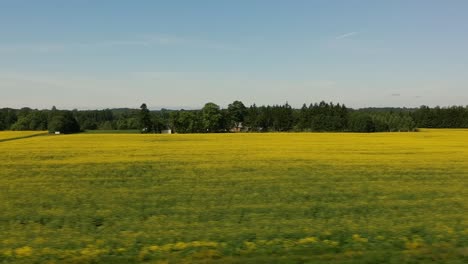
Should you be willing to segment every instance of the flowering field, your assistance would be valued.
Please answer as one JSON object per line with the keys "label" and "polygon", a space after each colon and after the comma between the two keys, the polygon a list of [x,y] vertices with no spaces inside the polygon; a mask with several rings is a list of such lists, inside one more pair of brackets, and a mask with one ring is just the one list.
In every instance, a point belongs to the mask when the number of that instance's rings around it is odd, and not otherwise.
{"label": "flowering field", "polygon": [[20,138],[29,137],[46,133],[47,132],[35,131],[0,131],[0,142],[3,141]]}
{"label": "flowering field", "polygon": [[84,134],[36,137],[0,142],[0,263],[293,263],[465,263],[468,259],[468,130],[424,130],[418,133],[377,133],[371,134],[329,133],[210,134],[196,135]]}

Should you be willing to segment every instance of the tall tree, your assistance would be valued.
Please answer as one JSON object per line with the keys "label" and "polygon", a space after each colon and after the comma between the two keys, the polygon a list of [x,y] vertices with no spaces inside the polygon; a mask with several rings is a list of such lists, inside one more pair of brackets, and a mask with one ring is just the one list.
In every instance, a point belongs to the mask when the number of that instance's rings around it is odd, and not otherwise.
{"label": "tall tree", "polygon": [[259,131],[259,112],[258,107],[254,104],[248,108],[245,119],[245,125],[248,127],[249,131]]}
{"label": "tall tree", "polygon": [[219,132],[220,129],[222,124],[222,115],[219,106],[211,102],[206,104],[205,105],[202,110],[203,123],[205,131],[208,132]]}
{"label": "tall tree", "polygon": [[150,112],[148,109],[146,104],[144,102],[140,107],[140,117],[139,115],[140,121],[140,128],[142,132],[143,133],[147,133],[151,132],[153,126],[152,125],[151,119]]}
{"label": "tall tree", "polygon": [[48,123],[48,131],[51,133],[58,131],[65,134],[74,133],[80,132],[80,126],[71,111],[56,111],[56,112],[51,118]]}
{"label": "tall tree", "polygon": [[244,104],[240,101],[235,100],[233,103],[229,104],[227,109],[229,118],[231,122],[229,124],[231,127],[240,128],[245,119],[245,117],[247,113],[247,109]]}

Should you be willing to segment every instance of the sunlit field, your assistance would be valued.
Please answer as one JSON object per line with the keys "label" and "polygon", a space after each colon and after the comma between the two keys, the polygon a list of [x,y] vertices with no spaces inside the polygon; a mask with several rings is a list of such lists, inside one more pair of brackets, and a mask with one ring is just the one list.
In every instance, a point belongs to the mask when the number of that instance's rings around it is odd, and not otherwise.
{"label": "sunlit field", "polygon": [[35,131],[0,131],[0,142],[3,141],[20,138],[33,136],[46,133],[47,132]]}
{"label": "sunlit field", "polygon": [[[424,130],[417,133],[376,133],[372,134],[330,133],[207,134],[199,135],[87,134],[41,136],[0,142],[0,263],[320,263],[465,263],[468,259],[468,130]],[[9,136],[3,132],[0,138]]]}

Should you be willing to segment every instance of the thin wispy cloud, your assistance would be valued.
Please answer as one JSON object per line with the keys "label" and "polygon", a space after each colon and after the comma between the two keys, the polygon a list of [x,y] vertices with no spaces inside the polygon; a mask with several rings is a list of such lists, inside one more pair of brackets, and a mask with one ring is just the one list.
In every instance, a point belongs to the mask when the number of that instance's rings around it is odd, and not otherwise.
{"label": "thin wispy cloud", "polygon": [[33,53],[43,53],[62,52],[72,50],[83,49],[100,48],[104,48],[130,46],[150,46],[150,43],[147,41],[122,41],[104,41],[85,43],[41,43],[19,44],[0,45],[0,53],[30,52]]}
{"label": "thin wispy cloud", "polygon": [[343,39],[348,38],[354,36],[358,34],[358,32],[349,32],[344,34],[334,37],[336,38],[334,39],[340,40],[338,39]]}
{"label": "thin wispy cloud", "polygon": [[6,53],[23,52],[44,53],[63,51],[65,47],[63,44],[43,43],[38,43],[34,44],[13,44],[9,45],[5,44],[4,45],[0,45],[0,53]]}
{"label": "thin wispy cloud", "polygon": [[94,49],[128,47],[142,47],[171,46],[187,46],[199,48],[230,51],[239,50],[239,48],[228,44],[215,42],[210,40],[205,40],[157,34],[147,34],[133,39],[123,40],[101,40],[93,42],[78,42],[56,43],[40,43],[0,44],[0,53],[28,52],[37,53],[64,52],[63,51],[82,49]]}
{"label": "thin wispy cloud", "polygon": [[222,43],[215,41],[206,39],[202,39],[194,37],[183,37],[163,35],[155,34],[157,35],[145,35],[145,38],[148,40],[149,44],[166,45],[170,45],[187,46],[199,48],[218,50],[231,51],[241,50],[241,48],[231,44],[226,43]]}

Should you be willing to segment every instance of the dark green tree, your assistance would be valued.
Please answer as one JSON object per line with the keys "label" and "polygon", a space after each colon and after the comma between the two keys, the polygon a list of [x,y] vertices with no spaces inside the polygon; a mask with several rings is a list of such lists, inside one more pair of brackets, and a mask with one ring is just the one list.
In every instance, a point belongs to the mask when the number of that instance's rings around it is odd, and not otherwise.
{"label": "dark green tree", "polygon": [[310,119],[309,110],[306,104],[303,104],[303,105],[299,111],[298,116],[297,129],[301,131],[305,131],[310,130]]}
{"label": "dark green tree", "polygon": [[349,130],[353,132],[375,132],[375,126],[374,122],[372,118],[369,114],[365,113],[356,113],[352,115],[350,119]]}
{"label": "dark green tree", "polygon": [[153,127],[151,119],[150,111],[148,109],[146,104],[144,102],[140,107],[140,113],[139,117],[140,119],[140,128],[142,133],[147,133],[151,132]]}
{"label": "dark green tree", "polygon": [[6,129],[5,118],[3,112],[0,111],[0,130],[4,130]]}
{"label": "dark green tree", "polygon": [[219,132],[222,126],[222,119],[223,117],[219,106],[215,104],[210,102],[211,103],[206,103],[202,110],[203,123],[203,127],[205,131],[211,133],[215,132]]}
{"label": "dark green tree", "polygon": [[71,111],[56,111],[49,121],[48,124],[48,129],[49,133],[59,132],[65,134],[75,133],[80,132],[80,126],[77,121],[76,119]]}
{"label": "dark green tree", "polygon": [[3,108],[5,109],[1,109],[1,111],[3,114],[3,130],[4,128],[6,130],[11,129],[11,127],[17,120],[17,114],[15,109],[7,108]]}
{"label": "dark green tree", "polygon": [[35,111],[30,114],[30,119],[29,128],[32,130],[47,130],[48,126],[48,118],[47,113],[46,113],[43,111]]}
{"label": "dark green tree", "polygon": [[11,130],[22,131],[27,130],[31,130],[30,127],[31,118],[30,115],[26,114],[24,114],[19,117],[19,119],[11,126]]}
{"label": "dark green tree", "polygon": [[241,128],[242,124],[245,120],[245,116],[247,115],[247,109],[244,104],[240,101],[237,101],[237,100],[232,103],[228,105],[227,111],[228,113],[228,118],[230,119],[229,126],[232,127],[239,129]]}
{"label": "dark green tree", "polygon": [[249,130],[250,131],[259,131],[259,111],[258,107],[254,104],[247,109],[247,112],[245,118],[245,125]]}

